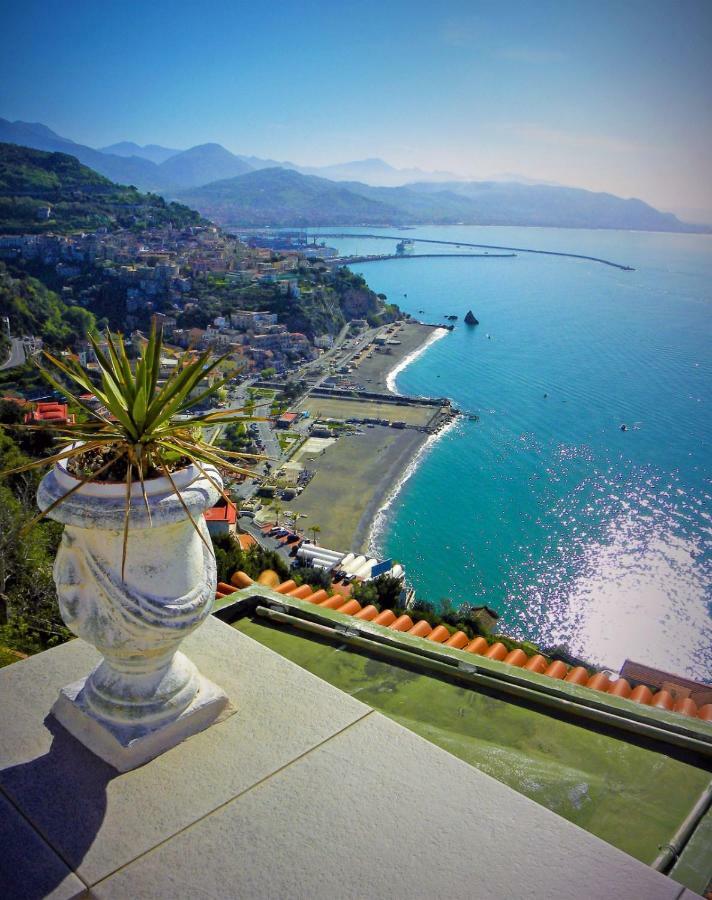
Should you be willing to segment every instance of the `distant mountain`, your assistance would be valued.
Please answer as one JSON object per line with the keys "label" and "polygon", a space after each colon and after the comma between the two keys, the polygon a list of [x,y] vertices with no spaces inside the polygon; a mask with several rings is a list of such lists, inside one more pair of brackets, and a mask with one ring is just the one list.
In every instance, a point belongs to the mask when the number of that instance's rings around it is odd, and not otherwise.
{"label": "distant mountain", "polygon": [[217,143],[208,143],[193,147],[166,160],[158,168],[167,183],[187,188],[240,175],[250,171],[252,167]]}
{"label": "distant mountain", "polygon": [[407,186],[414,193],[428,193],[438,205],[452,195],[468,200],[471,210],[465,221],[471,224],[526,225],[579,228],[620,229],[658,231],[693,231],[699,229],[681,222],[674,214],[659,211],[639,199],[624,199],[608,193],[591,192],[582,189],[538,184],[530,185],[511,182],[452,182],[448,183],[418,183]]}
{"label": "distant mountain", "polygon": [[252,170],[256,170],[268,168],[280,168],[300,171],[299,167],[288,161],[279,161],[271,159],[267,159],[254,156],[247,156],[238,154],[238,158],[247,164]]}
{"label": "distant mountain", "polygon": [[130,141],[124,141],[105,147],[99,148],[99,152],[106,154],[111,154],[123,157],[129,157],[134,156],[146,159],[158,165],[170,158],[182,152],[182,150],[166,148],[156,144],[150,144],[142,146]]}
{"label": "distant mountain", "polygon": [[[516,173],[498,173],[485,176],[478,179],[468,179],[491,182],[514,182],[522,184],[537,185],[562,186],[559,182],[550,181],[543,179],[533,178]],[[461,181],[466,179],[455,178],[447,180]],[[426,181],[431,179],[421,179]]]}
{"label": "distant mountain", "polygon": [[386,223],[399,220],[400,213],[398,209],[379,200],[365,197],[329,180],[281,168],[271,168],[260,170],[178,193],[181,201],[202,210],[217,221],[225,223],[260,225],[350,225],[370,223]]}
{"label": "distant mountain", "polygon": [[[204,144],[182,151],[174,151],[154,145],[142,148],[130,142],[123,142],[101,151],[74,142],[62,137],[43,125],[0,119],[0,141],[12,143],[52,152],[56,151],[71,153],[83,163],[116,182],[134,185],[143,190],[165,193],[237,175],[252,170],[250,165],[218,144]],[[168,154],[160,163],[144,157],[147,151],[155,157]],[[128,155],[136,147],[140,153]],[[105,152],[112,149],[120,152]]]}
{"label": "distant mountain", "polygon": [[116,184],[83,164],[74,156],[58,152],[47,152],[0,142],[0,233],[90,230],[103,226],[108,228],[167,223],[183,226],[200,222],[199,214],[180,204],[167,202],[157,195],[144,195],[134,188]]}
{"label": "distant mountain", "polygon": [[426,172],[416,168],[412,169],[399,169],[392,166],[380,158],[369,158],[349,162],[318,167],[294,166],[304,174],[310,174],[336,181],[358,181],[374,186],[401,186],[410,182],[421,181],[450,181],[462,177],[450,172]]}
{"label": "distant mountain", "polygon": [[247,224],[417,224],[421,223],[531,225],[561,227],[612,228],[666,231],[710,231],[705,225],[686,225],[671,213],[660,212],[642,201],[544,183],[522,183],[522,176],[503,174],[484,181],[465,180],[446,172],[427,173],[417,169],[397,169],[378,157],[322,167],[299,167],[292,163],[233,154],[217,143],[207,143],[180,152],[155,145],[142,146],[124,141],[100,151],[64,138],[42,124],[0,119],[0,141],[76,156],[80,162],[116,182],[173,197],[182,197],[216,220]]}
{"label": "distant mountain", "polygon": [[304,226],[362,224],[473,224],[628,229],[658,231],[699,231],[700,227],[686,225],[669,213],[663,213],[637,199],[623,199],[613,195],[555,186],[489,182],[414,183],[403,187],[375,187],[358,182],[335,182],[279,168],[265,169],[179,193],[180,199],[222,224]]}

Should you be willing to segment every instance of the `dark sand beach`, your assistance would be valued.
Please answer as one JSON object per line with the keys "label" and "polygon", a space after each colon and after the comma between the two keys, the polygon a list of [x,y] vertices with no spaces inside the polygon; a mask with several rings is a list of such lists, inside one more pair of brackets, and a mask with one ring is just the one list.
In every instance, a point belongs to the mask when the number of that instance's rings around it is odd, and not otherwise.
{"label": "dark sand beach", "polygon": [[[331,549],[366,552],[373,520],[401,479],[405,470],[430,436],[426,428],[439,413],[439,408],[422,406],[408,408],[375,402],[371,407],[373,416],[420,426],[400,429],[381,425],[360,428],[361,434],[344,435],[315,458],[302,460],[305,467],[317,472],[301,496],[288,503],[289,511],[307,516],[299,521],[300,529],[308,533],[310,526],[319,525],[319,543]],[[356,371],[358,380],[368,390],[386,393],[387,375],[433,336],[433,327],[408,322],[400,327],[394,337],[401,344],[389,346],[389,353],[373,352],[370,359],[364,358]],[[318,400],[310,398],[302,406],[335,418],[361,417],[369,413],[368,400]]]}

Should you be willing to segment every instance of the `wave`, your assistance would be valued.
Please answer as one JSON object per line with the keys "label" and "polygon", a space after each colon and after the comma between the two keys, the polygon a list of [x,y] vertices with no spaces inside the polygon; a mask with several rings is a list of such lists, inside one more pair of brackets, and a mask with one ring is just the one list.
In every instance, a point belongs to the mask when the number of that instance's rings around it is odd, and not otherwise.
{"label": "wave", "polygon": [[433,333],[428,337],[426,341],[417,348],[411,353],[398,362],[389,372],[386,377],[386,385],[388,390],[393,394],[400,395],[395,383],[398,375],[414,361],[427,351],[432,344],[449,333],[448,329],[438,327],[434,329]]}
{"label": "wave", "polygon": [[387,523],[387,513],[404,486],[416,471],[423,459],[438,441],[457,426],[466,417],[457,414],[446,426],[434,434],[430,435],[417,451],[387,495],[383,503],[376,513],[370,526],[367,543],[369,555],[382,557],[382,550],[381,543]]}

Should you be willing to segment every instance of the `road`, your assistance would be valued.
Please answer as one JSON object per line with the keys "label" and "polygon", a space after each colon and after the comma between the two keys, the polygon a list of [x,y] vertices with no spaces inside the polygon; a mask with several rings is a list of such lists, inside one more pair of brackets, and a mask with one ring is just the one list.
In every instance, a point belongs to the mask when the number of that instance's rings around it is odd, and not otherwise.
{"label": "road", "polygon": [[21,365],[25,362],[26,358],[25,346],[22,340],[18,338],[11,338],[11,350],[9,358],[0,366],[0,370],[10,369]]}

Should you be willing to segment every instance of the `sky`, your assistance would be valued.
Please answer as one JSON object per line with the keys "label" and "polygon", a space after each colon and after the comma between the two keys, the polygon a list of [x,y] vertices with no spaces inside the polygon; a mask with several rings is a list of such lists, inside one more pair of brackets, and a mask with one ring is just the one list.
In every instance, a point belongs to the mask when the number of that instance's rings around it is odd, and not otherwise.
{"label": "sky", "polygon": [[661,208],[687,214],[702,211],[712,217],[712,0],[549,0],[518,2],[360,0],[354,3],[281,0],[247,3],[240,0],[123,2],[72,0],[0,0],[0,117],[44,123],[63,136],[98,148],[123,139],[180,148],[215,140],[234,152],[315,165],[379,156],[395,166],[447,170],[472,178],[507,173],[643,199]]}

